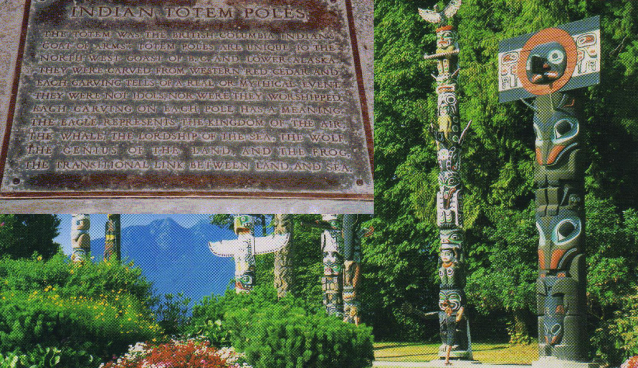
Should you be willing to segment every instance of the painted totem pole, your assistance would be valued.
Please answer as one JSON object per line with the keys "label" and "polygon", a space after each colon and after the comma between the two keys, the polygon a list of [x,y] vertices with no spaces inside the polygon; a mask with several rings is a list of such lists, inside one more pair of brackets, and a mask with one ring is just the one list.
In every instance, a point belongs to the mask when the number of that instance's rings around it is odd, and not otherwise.
{"label": "painted totem pole", "polygon": [[122,217],[118,214],[109,214],[107,222],[105,225],[105,239],[104,260],[110,260],[112,256],[117,261],[121,260],[121,240],[120,236],[121,232],[120,217]]}
{"label": "painted totem pole", "polygon": [[292,267],[293,251],[292,243],[294,223],[291,220],[292,215],[280,214],[274,215],[275,228],[274,233],[277,234],[290,234],[291,240],[283,247],[279,250],[275,252],[274,267],[274,285],[277,290],[278,296],[280,298],[284,297],[289,292],[293,282],[293,271]]}
{"label": "painted totem pole", "polygon": [[255,255],[270,253],[274,252],[286,246],[289,241],[290,234],[275,234],[263,237],[254,237],[254,220],[252,216],[248,215],[239,215],[234,217],[234,230],[239,238],[232,240],[224,240],[217,242],[209,242],[209,248],[214,255],[221,257],[234,257],[235,261],[235,285],[237,293],[249,292],[253,289],[256,280],[255,267]]}
{"label": "painted totem pole", "polygon": [[358,325],[360,321],[359,313],[361,305],[359,299],[358,290],[361,279],[361,260],[362,256],[361,249],[361,239],[362,233],[360,229],[360,224],[359,215],[353,214],[345,214],[343,217],[343,227],[342,232],[344,249],[343,254],[344,261],[343,278],[343,291],[344,315],[344,322],[353,323]]}
{"label": "painted totem pole", "polygon": [[322,289],[324,294],[323,303],[328,314],[342,318],[343,316],[343,276],[342,272],[343,268],[343,239],[340,226],[336,215],[332,214],[322,215],[322,221],[317,225],[324,229],[321,238],[321,246],[323,257],[324,274],[322,278]]}
{"label": "painted totem pole", "polygon": [[599,83],[600,45],[599,18],[591,18],[501,42],[499,53],[500,74],[499,89],[501,102],[535,97],[534,112],[535,147],[536,155],[534,184],[536,188],[536,223],[539,234],[538,252],[539,264],[539,276],[537,280],[537,300],[540,360],[532,364],[536,367],[596,367],[591,363],[587,363],[588,339],[586,328],[586,270],[584,251],[585,240],[584,167],[583,149],[580,140],[581,124],[577,117],[577,103],[575,95],[567,91]]}
{"label": "painted totem pole", "polygon": [[73,252],[71,258],[73,262],[81,262],[87,260],[91,249],[89,229],[90,229],[90,218],[88,214],[74,214],[72,217],[72,227],[71,232],[72,248]]}
{"label": "painted totem pole", "polygon": [[464,239],[463,224],[463,189],[460,173],[461,158],[460,153],[462,144],[470,123],[461,131],[457,97],[458,57],[459,49],[457,41],[458,35],[454,27],[448,24],[449,19],[453,17],[461,6],[461,0],[452,0],[441,13],[436,5],[433,11],[419,9],[419,13],[423,19],[436,25],[437,43],[436,54],[423,56],[427,60],[436,60],[438,75],[434,76],[437,85],[436,90],[438,97],[438,129],[430,125],[430,131],[437,144],[439,170],[439,190],[437,194],[437,225],[440,230],[440,238],[441,244],[439,262],[440,289],[439,300],[439,318],[442,343],[438,353],[441,358],[473,359],[468,329],[469,324],[464,313],[465,307],[464,289],[465,284],[463,243]]}

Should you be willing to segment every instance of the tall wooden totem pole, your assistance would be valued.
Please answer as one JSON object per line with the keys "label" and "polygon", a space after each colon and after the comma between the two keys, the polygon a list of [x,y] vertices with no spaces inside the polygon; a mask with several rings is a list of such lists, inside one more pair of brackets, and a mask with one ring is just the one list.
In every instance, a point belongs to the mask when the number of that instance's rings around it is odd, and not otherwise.
{"label": "tall wooden totem pole", "polygon": [[361,242],[362,232],[360,229],[360,219],[358,214],[344,214],[343,219],[342,234],[344,247],[343,256],[344,260],[343,277],[343,291],[344,315],[344,322],[353,323],[358,325],[360,321],[360,317],[359,313],[361,306],[358,290],[361,282],[361,260],[362,256],[361,247]]}
{"label": "tall wooden totem pole", "polygon": [[113,257],[117,261],[121,260],[121,240],[120,236],[121,232],[121,227],[120,220],[121,216],[118,214],[108,214],[108,219],[105,225],[105,239],[104,260],[109,260]]}
{"label": "tall wooden totem pole", "polygon": [[341,227],[335,214],[324,214],[321,221],[317,226],[324,229],[321,238],[321,245],[323,260],[324,273],[322,279],[323,301],[325,307],[328,314],[338,317],[343,318],[343,273],[343,238],[341,232]]}
{"label": "tall wooden totem pole", "polygon": [[292,215],[284,214],[275,214],[274,219],[275,227],[274,234],[290,234],[290,241],[283,247],[275,252],[274,263],[274,285],[277,290],[278,297],[281,298],[287,294],[293,284],[294,277],[292,265],[293,261],[293,253],[294,249],[292,245],[293,241],[293,235],[294,225],[292,221]]}
{"label": "tall wooden totem pole", "polygon": [[600,43],[599,18],[595,17],[545,30],[501,42],[499,52],[499,96],[501,102],[516,100],[535,97],[535,105],[529,105],[534,111],[533,125],[536,136],[535,147],[536,155],[534,183],[536,190],[536,223],[539,234],[538,252],[539,272],[537,283],[537,301],[540,360],[533,363],[533,367],[596,367],[591,363],[587,363],[588,349],[588,335],[586,329],[586,268],[584,252],[585,237],[584,180],[584,153],[580,137],[582,125],[577,117],[578,100],[571,90],[599,83],[600,68]]}
{"label": "tall wooden totem pole", "polygon": [[461,6],[461,0],[451,0],[442,12],[435,6],[434,11],[419,9],[419,14],[428,22],[436,25],[437,43],[436,54],[425,55],[425,60],[436,60],[438,75],[434,76],[437,86],[436,90],[438,97],[438,128],[431,125],[429,129],[437,142],[439,171],[439,190],[437,194],[437,225],[440,230],[440,242],[439,275],[441,281],[439,299],[439,318],[442,343],[438,354],[442,358],[472,359],[471,342],[469,336],[469,323],[464,312],[465,302],[464,246],[462,185],[460,171],[462,143],[470,123],[461,131],[457,97],[458,57],[458,35],[454,27],[448,23]]}
{"label": "tall wooden totem pole", "polygon": [[89,231],[90,227],[90,216],[87,214],[74,214],[72,217],[71,240],[72,240],[72,254],[71,258],[73,262],[81,262],[87,260],[89,256],[91,248]]}
{"label": "tall wooden totem pole", "polygon": [[252,216],[248,215],[239,215],[234,217],[234,230],[239,238],[232,240],[224,240],[217,242],[209,242],[209,248],[214,255],[221,257],[233,257],[235,261],[235,287],[237,293],[250,292],[253,288],[256,280],[255,265],[255,255],[270,253],[275,252],[287,245],[290,237],[290,233],[277,234],[261,237],[254,237],[254,220]]}

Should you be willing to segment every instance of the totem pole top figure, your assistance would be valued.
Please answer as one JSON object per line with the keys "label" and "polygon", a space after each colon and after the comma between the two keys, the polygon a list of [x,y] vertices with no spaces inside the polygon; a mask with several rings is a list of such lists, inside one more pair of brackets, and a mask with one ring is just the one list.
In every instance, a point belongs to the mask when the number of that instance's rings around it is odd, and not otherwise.
{"label": "totem pole top figure", "polygon": [[270,253],[277,251],[285,246],[289,241],[290,233],[274,234],[262,237],[254,237],[254,220],[252,216],[248,215],[239,215],[234,217],[234,230],[238,237],[237,239],[229,240],[224,240],[217,242],[209,242],[209,248],[214,255],[221,257],[234,257],[235,261],[236,292],[248,292],[253,289],[255,274],[255,255]]}
{"label": "totem pole top figure", "polygon": [[238,239],[230,240],[224,240],[217,242],[209,242],[209,249],[216,255],[222,257],[232,257],[240,251],[248,246],[252,255],[257,255],[275,252],[285,246],[289,240],[290,233],[278,234],[274,234],[262,237],[254,237],[254,220],[252,216],[248,215],[241,215],[234,218],[234,232],[238,235]]}
{"label": "totem pole top figure", "polygon": [[419,9],[419,13],[422,18],[428,22],[436,25],[439,27],[443,27],[448,25],[448,20],[454,16],[460,8],[462,1],[460,0],[452,0],[445,8],[443,12],[439,12],[438,4],[434,6],[433,10],[429,10]]}
{"label": "totem pole top figure", "polygon": [[499,45],[499,102],[505,102],[550,94],[555,92],[571,90],[597,84],[600,80],[600,55],[601,51],[600,40],[600,17],[594,17],[546,29],[514,38],[501,41]]}

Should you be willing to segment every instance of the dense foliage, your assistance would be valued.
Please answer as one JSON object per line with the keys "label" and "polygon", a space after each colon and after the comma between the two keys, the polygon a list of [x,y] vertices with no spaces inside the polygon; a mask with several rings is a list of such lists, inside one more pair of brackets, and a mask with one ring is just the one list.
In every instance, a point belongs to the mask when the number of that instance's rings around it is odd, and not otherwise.
{"label": "dense foliage", "polygon": [[4,215],[0,214],[0,254],[14,258],[21,258],[30,257],[35,251],[45,259],[49,259],[60,250],[60,245],[52,240],[59,234],[57,228],[60,223],[60,219],[55,215]]}
{"label": "dense foliage", "polygon": [[[466,0],[452,22],[459,30],[460,57],[459,98],[462,121],[473,120],[472,128],[462,151],[465,194],[466,251],[468,266],[468,298],[470,317],[486,330],[472,329],[473,337],[480,339],[493,335],[490,325],[504,331],[510,325],[511,336],[522,333],[535,334],[536,231],[534,224],[533,163],[534,133],[532,127],[533,112],[522,102],[499,104],[497,87],[498,41],[600,14],[602,25],[602,67],[601,84],[580,90],[582,139],[587,152],[586,188],[589,318],[592,353],[619,365],[618,345],[627,344],[628,334],[616,343],[603,333],[605,324],[635,292],[638,283],[636,230],[638,193],[633,187],[638,171],[638,110],[633,108],[638,85],[638,1],[596,2],[581,0]],[[436,148],[425,127],[436,120],[436,96],[433,78],[434,66],[420,58],[423,53],[433,53],[435,48],[435,28],[419,17],[418,8],[432,8],[437,1],[375,0],[375,203],[374,234],[364,246],[366,278],[366,292],[369,309],[366,321],[373,322],[376,337],[390,339],[435,339],[435,324],[427,325],[400,312],[400,305],[407,301],[426,310],[435,310],[438,291],[435,266],[439,241],[435,225],[437,181]]]}
{"label": "dense foliage", "polygon": [[358,326],[347,324],[336,318],[328,316],[316,303],[311,304],[290,295],[278,300],[273,286],[256,287],[251,294],[237,294],[231,289],[224,296],[207,298],[194,307],[191,330],[195,334],[202,334],[210,339],[214,345],[222,346],[230,344],[245,353],[249,363],[256,367],[368,367],[373,358],[373,352],[371,328],[362,325]]}
{"label": "dense foliage", "polygon": [[129,345],[136,342],[160,338],[164,335],[152,316],[151,307],[155,301],[151,292],[151,284],[141,276],[141,270],[117,263],[103,262],[99,264],[85,263],[72,264],[63,254],[57,254],[46,262],[42,259],[0,260],[0,353],[11,359],[17,357],[26,362],[46,357],[64,367],[87,367],[96,366],[100,360],[125,351]]}

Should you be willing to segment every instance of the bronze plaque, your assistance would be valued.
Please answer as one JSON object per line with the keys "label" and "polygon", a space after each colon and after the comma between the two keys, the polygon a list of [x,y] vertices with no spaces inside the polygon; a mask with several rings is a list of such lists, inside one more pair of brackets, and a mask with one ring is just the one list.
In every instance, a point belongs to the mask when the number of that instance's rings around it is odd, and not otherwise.
{"label": "bronze plaque", "polygon": [[205,197],[229,196],[271,198],[291,197],[371,200],[373,196],[371,130],[349,0],[200,0],[40,0],[30,2],[22,41],[15,88],[2,149],[0,195],[4,197],[122,197],[195,195]]}

